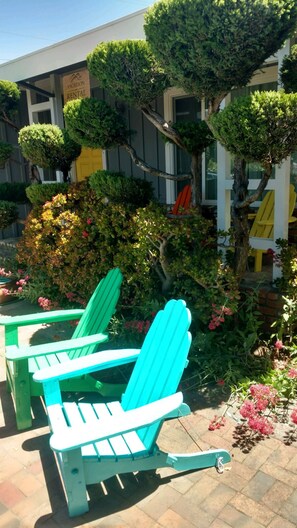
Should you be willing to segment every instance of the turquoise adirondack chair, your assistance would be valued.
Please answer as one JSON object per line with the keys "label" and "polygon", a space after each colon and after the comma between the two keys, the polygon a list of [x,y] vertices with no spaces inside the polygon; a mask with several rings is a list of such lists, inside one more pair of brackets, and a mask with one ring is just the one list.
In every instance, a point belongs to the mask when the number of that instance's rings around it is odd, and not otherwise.
{"label": "turquoise adirondack chair", "polygon": [[[60,310],[35,314],[12,317],[0,317],[0,325],[5,326],[6,368],[7,389],[12,393],[15,407],[17,428],[22,429],[31,427],[32,423],[31,408],[31,396],[42,396],[42,385],[33,381],[33,374],[40,369],[50,365],[69,362],[75,358],[92,354],[100,344],[109,338],[105,333],[111,318],[115,311],[120,292],[120,288],[122,281],[122,274],[118,268],[109,271],[105,278],[101,280],[90,299],[85,309]],[[26,347],[18,344],[18,328],[34,324],[60,322],[80,319],[71,339],[60,342],[48,343],[42,345]],[[65,391],[97,391],[104,396],[112,395],[116,397],[122,394],[125,385],[116,385],[103,383],[95,380],[92,376],[88,375],[65,381],[60,388]]]}
{"label": "turquoise adirondack chair", "polygon": [[[99,352],[90,356],[41,370],[34,375],[35,380],[43,383],[46,405],[52,434],[50,444],[55,453],[63,481],[70,517],[88,512],[87,485],[101,482],[117,474],[168,467],[183,471],[211,467],[221,468],[223,464],[230,461],[230,456],[227,451],[219,449],[189,454],[165,453],[158,448],[156,441],[164,420],[184,416],[190,413],[190,409],[183,401],[182,393],[176,391],[184,369],[187,364],[187,357],[191,342],[191,335],[188,331],[191,319],[190,313],[183,300],[170,300],[163,311],[158,312],[140,350],[130,349]],[[87,403],[63,402],[59,384],[70,377],[97,371],[117,365],[121,365],[137,360],[121,402],[101,403]]]}

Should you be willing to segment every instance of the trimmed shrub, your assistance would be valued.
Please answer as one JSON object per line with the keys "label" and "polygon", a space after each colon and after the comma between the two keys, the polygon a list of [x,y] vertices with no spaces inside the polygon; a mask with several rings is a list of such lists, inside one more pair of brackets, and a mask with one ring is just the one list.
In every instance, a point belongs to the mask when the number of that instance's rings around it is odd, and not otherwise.
{"label": "trimmed shrub", "polygon": [[138,207],[143,207],[149,203],[154,197],[153,188],[151,183],[145,180],[131,177],[125,177],[122,173],[100,170],[92,174],[89,178],[90,187],[94,190],[99,199],[107,198],[110,202],[137,206]]}
{"label": "trimmed shrub", "polygon": [[94,98],[86,98],[84,99],[78,99],[67,102],[63,109],[66,125],[70,135],[73,139],[85,147],[106,149],[110,149],[126,143],[129,133],[123,118],[119,113],[104,101],[100,101]]}
{"label": "trimmed shrub", "polygon": [[13,151],[13,146],[10,144],[9,143],[0,141],[0,168],[5,166],[6,161],[7,162],[11,155]]}
{"label": "trimmed shrub", "polygon": [[150,104],[168,88],[170,84],[168,78],[156,60],[145,40],[135,40],[128,40],[105,42],[101,42],[87,57],[87,62],[88,68],[92,75],[97,78],[100,87],[108,89],[108,92],[116,98],[124,101],[137,107],[141,107]]}
{"label": "trimmed shrub", "polygon": [[36,205],[42,205],[48,201],[50,201],[56,195],[60,193],[67,193],[69,187],[69,183],[51,183],[49,184],[45,184],[39,185],[35,184],[29,185],[26,189],[26,193],[27,197],[31,203],[35,206]]}
{"label": "trimmed shrub", "polygon": [[0,200],[4,200],[9,201],[16,203],[23,203],[28,202],[28,198],[26,192],[26,190],[30,184],[23,182],[5,182],[0,184]]}
{"label": "trimmed shrub", "polygon": [[34,164],[44,168],[50,168],[56,170],[61,170],[63,173],[64,181],[67,181],[68,173],[71,168],[71,163],[81,154],[81,146],[72,139],[66,129],[60,129],[57,125],[47,124],[34,124],[24,127],[20,130],[18,140],[23,156]]}
{"label": "trimmed shrub", "polygon": [[0,113],[10,118],[12,117],[17,110],[21,92],[16,83],[6,80],[0,80]]}
{"label": "trimmed shrub", "polygon": [[8,227],[17,220],[18,216],[18,211],[16,206],[13,202],[2,200],[0,202],[0,229],[4,229]]}

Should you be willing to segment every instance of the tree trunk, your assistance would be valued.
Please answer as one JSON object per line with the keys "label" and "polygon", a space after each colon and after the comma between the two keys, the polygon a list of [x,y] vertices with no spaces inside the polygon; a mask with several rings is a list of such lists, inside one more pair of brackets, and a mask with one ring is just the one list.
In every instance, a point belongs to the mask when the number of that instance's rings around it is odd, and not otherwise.
{"label": "tree trunk", "polygon": [[63,176],[63,181],[64,183],[68,183],[69,181],[69,171],[68,169],[64,169],[62,170]]}
{"label": "tree trunk", "polygon": [[234,193],[234,197],[232,209],[232,217],[234,229],[235,243],[235,254],[234,269],[239,281],[241,280],[246,271],[249,249],[249,236],[248,213],[248,209],[249,205],[245,203],[248,192],[248,185],[249,181],[246,174],[246,162],[240,158],[236,157],[234,161],[234,182],[233,187]]}
{"label": "tree trunk", "polygon": [[192,185],[192,202],[195,207],[201,212],[202,195],[202,154],[193,154],[191,160]]}

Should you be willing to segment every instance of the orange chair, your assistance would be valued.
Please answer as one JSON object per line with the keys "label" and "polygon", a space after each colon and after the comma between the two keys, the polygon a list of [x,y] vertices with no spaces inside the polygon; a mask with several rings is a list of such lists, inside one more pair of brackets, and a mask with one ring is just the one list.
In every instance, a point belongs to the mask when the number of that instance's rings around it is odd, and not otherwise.
{"label": "orange chair", "polygon": [[186,185],[178,195],[175,203],[173,206],[172,210],[168,212],[168,216],[172,217],[173,216],[179,216],[187,213],[191,200],[192,193],[191,186],[192,185]]}

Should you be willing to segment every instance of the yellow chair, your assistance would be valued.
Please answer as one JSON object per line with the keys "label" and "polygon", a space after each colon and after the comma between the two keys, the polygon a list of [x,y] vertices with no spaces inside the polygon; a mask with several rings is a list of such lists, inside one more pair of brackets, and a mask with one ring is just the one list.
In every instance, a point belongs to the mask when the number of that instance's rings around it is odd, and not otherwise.
{"label": "yellow chair", "polygon": [[[271,190],[267,192],[256,214],[249,215],[249,219],[255,218],[250,230],[250,238],[254,237],[261,238],[273,239],[274,219],[274,191]],[[296,194],[294,186],[291,183],[290,187],[289,208],[289,215],[288,222],[291,223],[295,222],[297,218],[292,216],[296,202]],[[255,258],[255,272],[260,272],[262,269],[262,255],[267,251],[260,249],[253,249],[252,254]]]}

